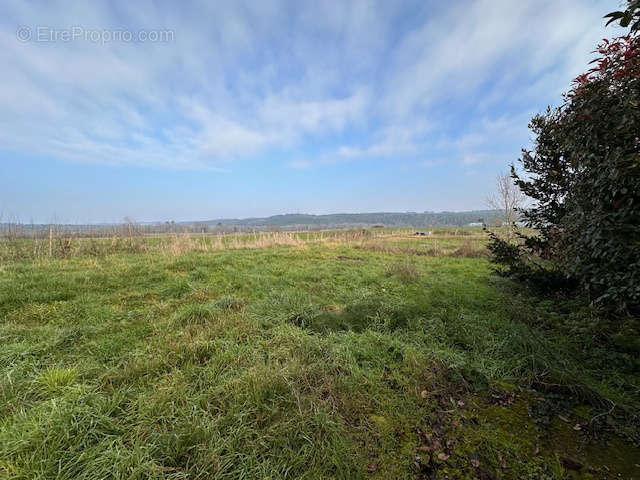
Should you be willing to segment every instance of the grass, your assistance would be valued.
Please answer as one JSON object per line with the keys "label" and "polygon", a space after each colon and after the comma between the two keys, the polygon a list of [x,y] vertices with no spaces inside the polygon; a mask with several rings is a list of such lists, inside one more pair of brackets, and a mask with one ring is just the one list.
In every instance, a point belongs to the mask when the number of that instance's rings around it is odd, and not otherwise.
{"label": "grass", "polygon": [[479,232],[457,236],[445,233],[426,238],[385,231],[385,236],[311,237],[284,244],[254,238],[227,248],[153,248],[99,255],[81,252],[64,259],[10,260],[0,266],[0,476],[11,478],[168,478],[172,479],[393,478],[561,478],[579,474],[588,478],[632,478],[638,475],[634,412],[640,407],[638,356],[632,344],[617,349],[594,338],[584,320],[590,310],[578,302],[549,301],[514,293],[512,285],[492,275]]}
{"label": "grass", "polygon": [[[443,228],[434,228],[429,236],[417,244],[413,229],[387,228],[340,230],[298,231],[219,234],[159,234],[147,235],[139,234],[127,235],[125,226],[110,235],[108,230],[94,232],[97,236],[75,237],[73,233],[51,229],[51,236],[42,237],[23,229],[3,237],[0,231],[0,261],[38,260],[84,256],[102,257],[109,254],[134,253],[154,253],[173,256],[192,251],[208,252],[227,249],[262,248],[277,246],[299,246],[309,244],[339,245],[357,243],[361,248],[384,250],[391,248],[384,242],[390,240],[395,244],[394,248],[404,249],[408,246],[420,245],[429,249],[419,252],[423,254],[461,256],[479,255],[486,256],[485,236],[480,229],[471,227]],[[404,237],[404,243],[398,240]]]}

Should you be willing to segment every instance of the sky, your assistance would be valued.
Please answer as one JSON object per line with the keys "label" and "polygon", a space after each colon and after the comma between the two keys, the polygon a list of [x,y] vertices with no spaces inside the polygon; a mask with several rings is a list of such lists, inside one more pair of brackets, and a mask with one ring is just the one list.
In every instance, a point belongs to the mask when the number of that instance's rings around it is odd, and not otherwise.
{"label": "sky", "polygon": [[620,33],[605,25],[602,16],[620,6],[617,0],[573,0],[341,1],[302,0],[35,2],[4,0],[0,8],[0,216],[26,222],[118,222],[126,216],[138,221],[197,220],[302,213],[469,210],[486,208],[486,198],[495,185],[495,177],[533,143],[528,120],[551,105],[559,105],[574,76],[586,70],[597,42]]}

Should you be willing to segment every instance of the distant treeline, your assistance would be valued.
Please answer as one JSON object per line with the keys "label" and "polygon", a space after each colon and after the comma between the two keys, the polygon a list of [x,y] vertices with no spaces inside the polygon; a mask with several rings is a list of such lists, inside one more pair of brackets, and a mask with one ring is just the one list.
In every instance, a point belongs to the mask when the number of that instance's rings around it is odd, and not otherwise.
{"label": "distant treeline", "polygon": [[19,222],[8,222],[0,223],[0,236],[9,237],[32,237],[49,235],[51,228],[55,234],[95,237],[100,236],[123,236],[174,233],[228,233],[233,232],[315,230],[382,227],[399,228],[415,228],[449,226],[457,227],[475,223],[492,223],[500,218],[500,212],[496,210],[480,210],[463,212],[430,212],[418,213],[414,212],[398,213],[388,212],[345,214],[311,215],[307,214],[288,214],[259,218],[233,219],[219,219],[203,221],[177,222],[137,222],[127,219],[119,224],[55,224],[52,228],[51,224],[27,224]]}
{"label": "distant treeline", "polygon": [[470,223],[487,222],[500,216],[500,212],[496,210],[476,210],[478,211],[454,212],[425,212],[421,213],[413,212],[398,213],[394,212],[359,213],[350,214],[344,213],[323,215],[293,214],[278,215],[262,218],[230,219],[223,219],[198,222],[185,222],[198,225],[217,226],[223,225],[230,226],[263,227],[273,226],[286,228],[297,227],[313,227],[328,228],[362,226],[407,227],[444,226],[463,226]]}

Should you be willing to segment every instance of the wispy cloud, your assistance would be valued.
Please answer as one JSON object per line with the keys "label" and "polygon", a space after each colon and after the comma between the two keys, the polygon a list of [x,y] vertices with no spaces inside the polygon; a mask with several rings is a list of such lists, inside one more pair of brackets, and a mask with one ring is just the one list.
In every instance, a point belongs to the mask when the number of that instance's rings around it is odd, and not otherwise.
{"label": "wispy cloud", "polygon": [[[527,140],[526,118],[555,97],[573,75],[583,69],[595,41],[602,36],[601,16],[606,7],[596,1],[542,0],[483,0],[446,5],[439,2],[317,2],[310,4],[269,0],[214,4],[96,3],[42,4],[4,3],[0,28],[0,61],[4,68],[0,80],[0,148],[7,151],[36,154],[73,162],[177,168],[229,168],[234,160],[258,158],[269,152],[291,153],[306,158],[288,163],[296,169],[322,163],[373,158],[413,158],[419,165],[421,158],[461,159],[464,166],[479,163],[493,152],[502,153]],[[169,29],[176,34],[170,41],[145,43],[73,41],[42,42],[18,40],[16,30],[20,25],[89,28]]]}
{"label": "wispy cloud", "polygon": [[310,168],[312,165],[310,161],[305,159],[297,159],[290,162],[289,161],[289,166],[292,168],[301,170]]}

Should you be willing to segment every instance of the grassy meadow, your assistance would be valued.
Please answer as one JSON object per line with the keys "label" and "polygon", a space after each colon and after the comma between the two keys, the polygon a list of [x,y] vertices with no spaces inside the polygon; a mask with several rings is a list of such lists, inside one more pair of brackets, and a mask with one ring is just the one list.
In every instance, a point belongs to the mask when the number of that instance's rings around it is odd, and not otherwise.
{"label": "grassy meadow", "polygon": [[580,301],[524,294],[493,273],[486,254],[484,234],[478,229],[433,229],[432,236],[414,236],[410,230],[350,231],[74,240],[14,239],[0,247],[0,450],[0,477],[20,479],[357,479],[474,478],[485,479],[640,478],[639,428],[640,348],[625,336],[607,335],[596,313]]}

